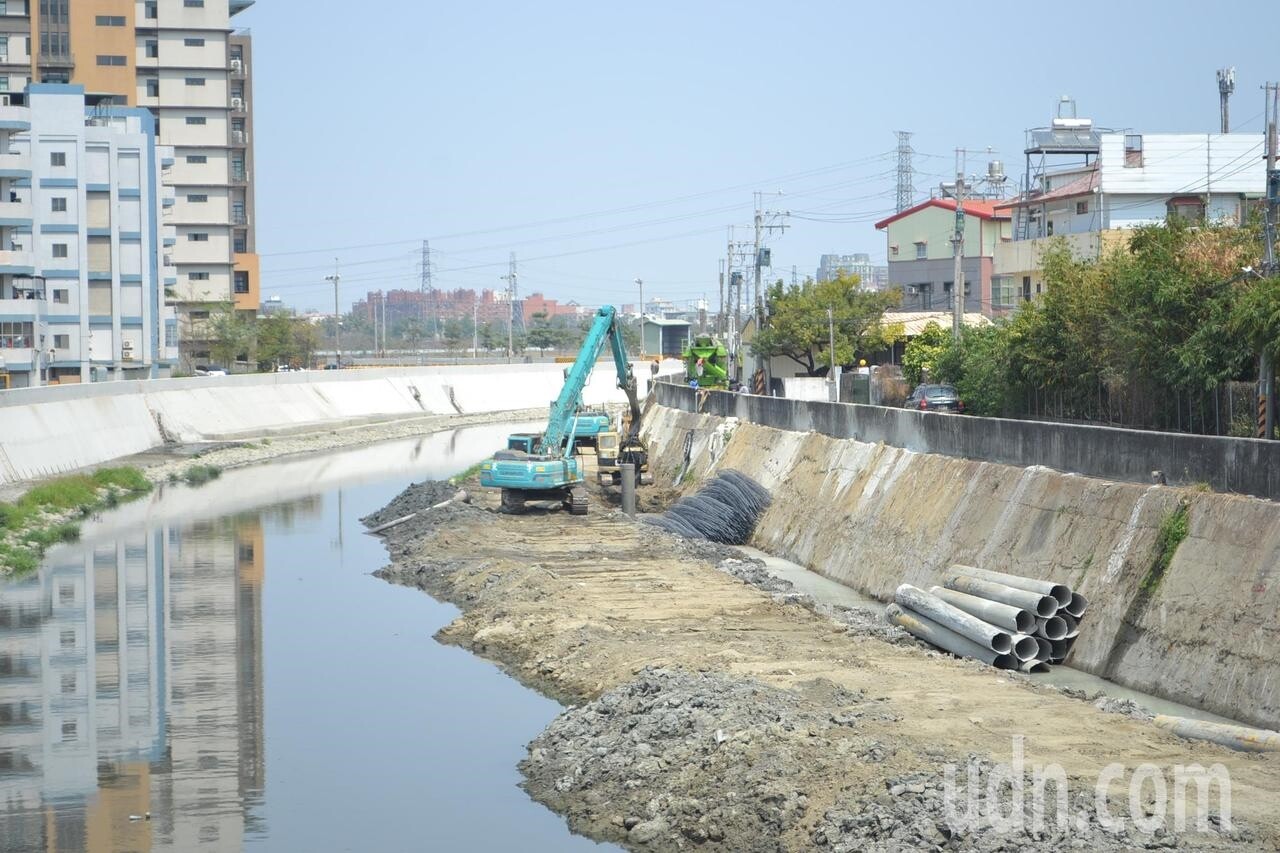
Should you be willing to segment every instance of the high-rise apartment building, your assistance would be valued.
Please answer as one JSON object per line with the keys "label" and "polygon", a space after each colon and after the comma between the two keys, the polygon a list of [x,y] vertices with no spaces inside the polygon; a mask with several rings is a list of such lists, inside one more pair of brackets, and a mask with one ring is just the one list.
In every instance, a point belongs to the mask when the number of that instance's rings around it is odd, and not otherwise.
{"label": "high-rise apartment building", "polygon": [[232,18],[252,5],[253,0],[0,0],[0,100],[5,91],[21,91],[28,81],[81,83],[89,96],[110,96],[115,103],[149,108],[157,119],[159,143],[176,149],[172,177],[177,202],[166,211],[163,225],[170,226],[168,254],[176,273],[164,281],[168,301],[177,306],[184,367],[208,357],[202,321],[217,305],[231,303],[236,309],[256,312],[259,306],[258,262],[255,251],[252,170],[251,38],[248,32],[232,29]]}

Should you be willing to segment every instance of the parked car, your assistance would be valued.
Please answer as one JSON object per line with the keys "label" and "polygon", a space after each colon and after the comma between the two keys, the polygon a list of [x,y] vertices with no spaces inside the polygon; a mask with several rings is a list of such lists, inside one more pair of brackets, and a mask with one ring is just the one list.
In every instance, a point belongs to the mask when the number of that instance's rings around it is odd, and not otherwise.
{"label": "parked car", "polygon": [[195,375],[200,376],[227,376],[227,370],[218,366],[211,365],[209,366],[197,366],[194,371]]}
{"label": "parked car", "polygon": [[904,408],[931,411],[963,413],[965,408],[964,404],[954,386],[938,384],[920,384],[913,391],[904,404]]}

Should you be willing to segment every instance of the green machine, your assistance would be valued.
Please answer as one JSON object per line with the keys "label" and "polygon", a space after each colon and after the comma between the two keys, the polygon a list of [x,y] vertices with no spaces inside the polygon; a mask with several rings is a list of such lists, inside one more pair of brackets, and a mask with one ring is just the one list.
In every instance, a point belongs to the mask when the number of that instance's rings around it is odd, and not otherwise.
{"label": "green machine", "polygon": [[729,363],[727,350],[724,345],[711,335],[695,335],[682,353],[686,375],[686,381],[697,384],[700,388],[727,388],[729,381]]}

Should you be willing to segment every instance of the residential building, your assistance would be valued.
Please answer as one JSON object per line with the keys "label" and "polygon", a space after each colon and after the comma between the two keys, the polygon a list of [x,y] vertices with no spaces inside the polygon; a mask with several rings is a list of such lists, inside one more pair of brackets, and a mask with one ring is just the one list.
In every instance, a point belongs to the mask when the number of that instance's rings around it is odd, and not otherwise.
{"label": "residential building", "polygon": [[177,151],[172,176],[177,192],[163,219],[173,270],[165,277],[166,299],[177,307],[183,339],[181,356],[185,369],[209,359],[204,318],[220,303],[245,311],[258,311],[260,286],[255,240],[252,131],[251,35],[231,28],[232,18],[253,4],[247,0],[0,0],[0,102],[8,92],[20,92],[28,81],[81,83],[93,102],[149,108],[155,118],[160,143]]}
{"label": "residential building", "polygon": [[[956,222],[956,202],[948,198],[932,198],[876,223],[875,227],[886,232],[888,253],[888,286],[902,289],[903,299],[900,308],[904,311],[950,310],[954,272],[954,237]],[[992,284],[994,257],[997,247],[1011,237],[1011,214],[989,201],[968,201],[963,204],[964,222],[964,311],[991,314],[993,301]]]}
{"label": "residential building", "polygon": [[873,265],[869,254],[861,253],[843,255],[837,254],[821,254],[815,280],[820,283],[830,281],[841,275],[857,275],[863,289],[882,290],[888,285],[888,267],[884,265]]}
{"label": "residential building", "polygon": [[162,299],[161,209],[172,202],[172,189],[164,185],[173,154],[156,144],[154,121],[147,109],[87,104],[83,86],[34,83],[16,97],[28,103],[0,107],[0,265],[0,373],[9,387],[153,377],[167,370],[174,357],[175,318]]}

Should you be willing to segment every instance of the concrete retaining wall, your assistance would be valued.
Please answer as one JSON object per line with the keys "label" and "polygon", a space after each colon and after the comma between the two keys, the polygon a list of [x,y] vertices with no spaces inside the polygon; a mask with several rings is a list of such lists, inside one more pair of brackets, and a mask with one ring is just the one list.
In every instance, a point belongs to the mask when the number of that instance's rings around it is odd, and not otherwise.
{"label": "concrete retaining wall", "polygon": [[[774,497],[751,544],[802,564],[863,593],[886,602],[902,581],[924,588],[940,582],[941,572],[954,562],[1066,582],[1089,598],[1090,605],[1070,664],[1128,686],[1272,729],[1280,725],[1280,502],[1171,487],[1112,482],[1035,467],[1023,468],[728,420],[654,406],[645,421],[654,471],[660,483],[670,483],[681,464],[686,437],[693,432],[692,471],[700,476],[723,467],[744,471],[771,489]],[[1190,528],[1162,578],[1153,577],[1161,525],[1185,500]]]}
{"label": "concrete retaining wall", "polygon": [[1129,482],[1150,483],[1152,471],[1162,471],[1170,484],[1206,484],[1213,489],[1280,500],[1280,442],[1020,420],[960,416],[883,407],[765,397],[716,391],[699,391],[680,385],[660,383],[656,399],[663,406],[744,420],[785,430],[810,431],[834,437],[886,444],[903,449],[1019,466],[1041,465],[1063,471]]}
{"label": "concrete retaining wall", "polygon": [[[69,471],[155,448],[169,441],[188,443],[268,434],[323,424],[436,414],[497,412],[547,406],[562,388],[564,364],[534,364],[405,368],[265,374],[144,381],[126,381],[13,390],[0,393],[0,485]],[[588,404],[625,401],[610,364],[598,365],[583,396]],[[646,361],[633,364],[642,393],[646,393],[651,371]]]}

